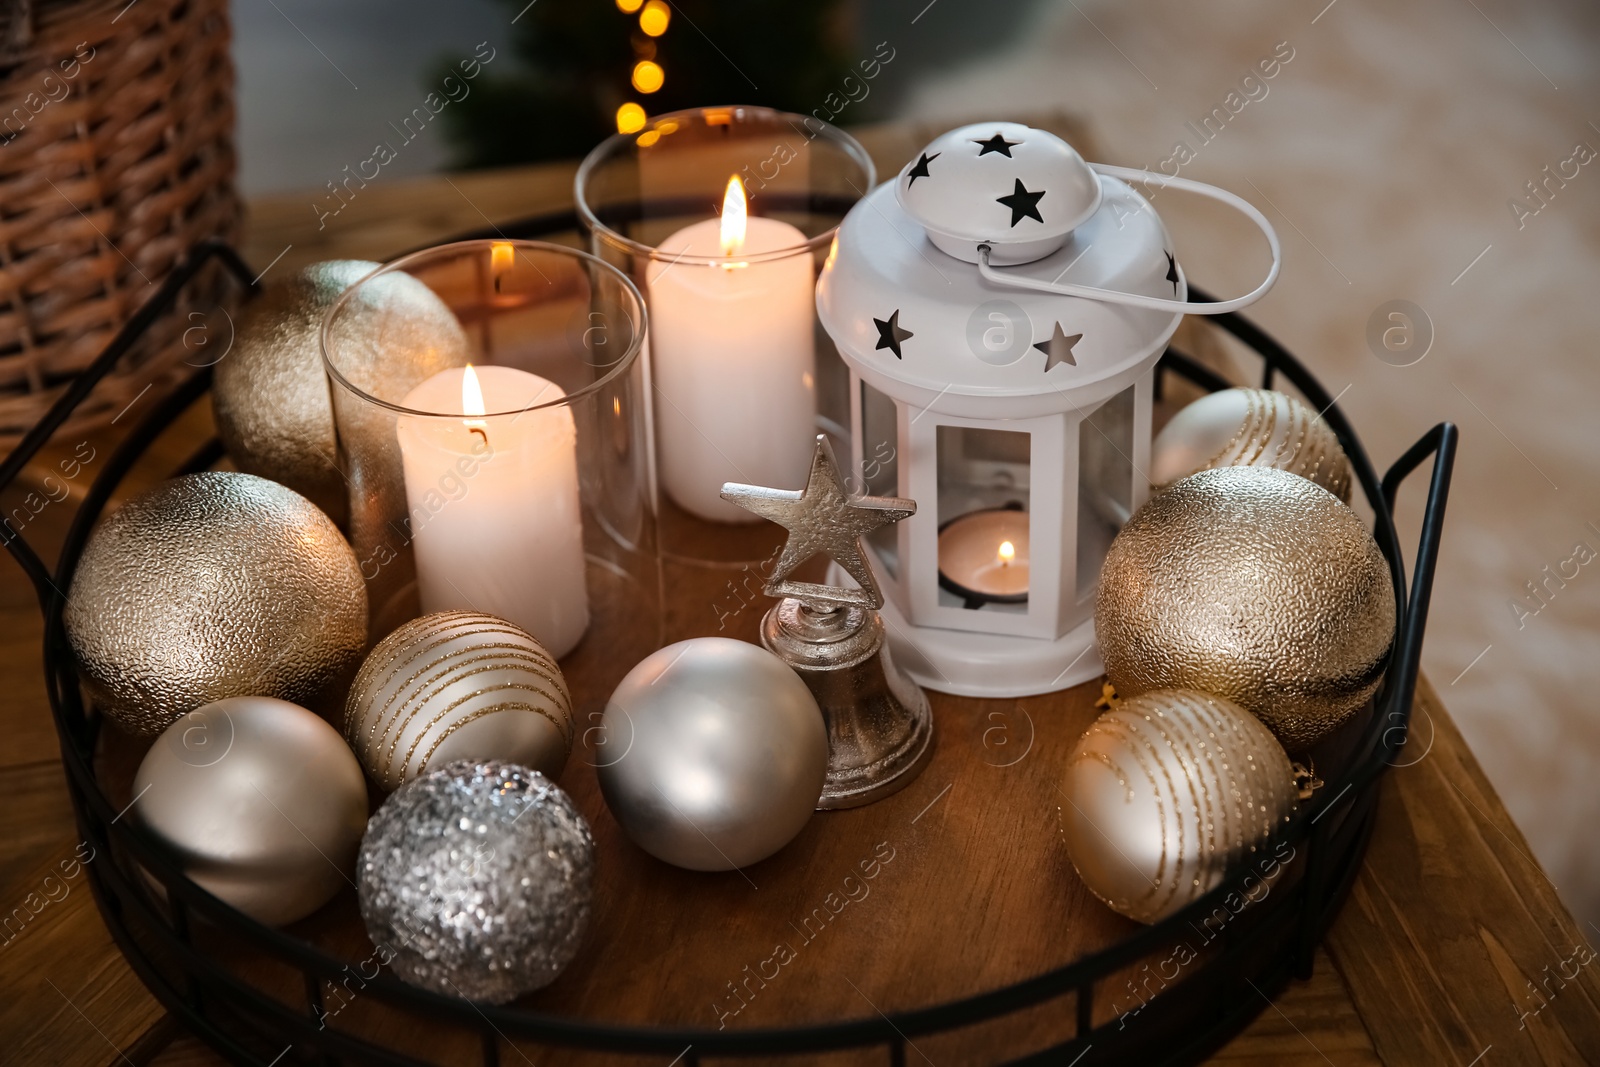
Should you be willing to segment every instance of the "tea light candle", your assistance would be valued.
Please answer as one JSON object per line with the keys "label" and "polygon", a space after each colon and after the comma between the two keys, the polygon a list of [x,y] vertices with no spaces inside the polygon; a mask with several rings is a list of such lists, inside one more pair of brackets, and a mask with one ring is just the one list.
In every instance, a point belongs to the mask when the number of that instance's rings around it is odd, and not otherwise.
{"label": "tea light candle", "polygon": [[1026,511],[1014,509],[991,509],[969,513],[950,522],[939,532],[938,543],[940,585],[963,598],[970,609],[989,603],[1025,603],[1028,598],[1029,572],[1029,517]]}
{"label": "tea light candle", "polygon": [[589,622],[573,416],[567,405],[522,410],[562,399],[565,391],[542,377],[508,366],[445,369],[417,386],[402,400],[402,407],[457,417],[401,415],[397,423],[422,612],[456,609],[476,610],[500,616],[531,632],[553,656],[561,657],[578,644]]}
{"label": "tea light candle", "polygon": [[[729,180],[721,217],[693,224],[665,238],[647,271],[652,371],[657,394],[658,458],[661,485],[674,502],[700,518],[726,522],[761,521],[756,516],[721,499],[721,486],[728,481],[801,489],[808,475],[815,438],[813,266],[809,250],[767,260],[741,259],[803,246],[807,238],[799,229],[781,220],[747,216],[743,185],[736,176]],[[727,258],[714,264],[672,262],[682,255]]]}

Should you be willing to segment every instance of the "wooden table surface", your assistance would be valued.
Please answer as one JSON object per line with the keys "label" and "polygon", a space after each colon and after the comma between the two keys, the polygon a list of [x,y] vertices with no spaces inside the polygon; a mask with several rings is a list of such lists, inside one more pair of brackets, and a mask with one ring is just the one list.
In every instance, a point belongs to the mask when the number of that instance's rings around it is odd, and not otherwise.
{"label": "wooden table surface", "polygon": [[[1588,935],[1569,916],[1462,739],[1437,693],[1424,680],[1419,686],[1412,739],[1383,783],[1378,824],[1367,860],[1307,982],[1294,982],[1210,1062],[1218,1064],[1577,1064],[1600,1062],[1600,988]],[[72,861],[78,846],[41,676],[39,615],[22,573],[8,557],[0,565],[0,676],[8,696],[0,708],[0,923],[0,1062],[27,1064],[216,1064],[217,1058],[175,1024],[134,977],[113,944]],[[397,251],[570,204],[572,165],[556,164],[369,186],[319,230],[314,193],[261,199],[252,204],[244,256],[273,275],[325,258],[387,258]],[[871,131],[863,138],[887,174],[938,131],[901,126]],[[196,409],[151,458],[152,469],[174,466],[209,429],[209,413]],[[64,531],[74,500],[64,499],[39,508],[24,530],[31,542],[52,550]],[[1086,140],[1069,119],[1048,121],[1080,145]],[[0,501],[8,514],[23,501],[24,489],[12,489]],[[116,432],[88,441],[101,459]],[[80,442],[57,442],[52,454],[69,455]],[[85,486],[76,479],[66,484],[76,498]],[[1301,353],[1315,368],[1316,352]]]}

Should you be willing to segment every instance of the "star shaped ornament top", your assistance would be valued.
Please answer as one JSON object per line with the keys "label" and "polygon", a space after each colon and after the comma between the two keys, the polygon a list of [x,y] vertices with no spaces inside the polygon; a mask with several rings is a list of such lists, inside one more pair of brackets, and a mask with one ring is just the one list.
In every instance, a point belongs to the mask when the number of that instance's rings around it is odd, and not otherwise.
{"label": "star shaped ornament top", "polygon": [[[738,483],[723,484],[722,498],[785,527],[790,533],[764,588],[766,595],[832,605],[860,605],[874,609],[883,607],[884,599],[866,558],[861,536],[915,514],[917,503],[910,499],[852,496],[845,486],[826,436],[819,435],[807,486],[801,493]],[[860,586],[854,589],[791,580],[788,575],[817,553],[826,556],[843,568]]]}

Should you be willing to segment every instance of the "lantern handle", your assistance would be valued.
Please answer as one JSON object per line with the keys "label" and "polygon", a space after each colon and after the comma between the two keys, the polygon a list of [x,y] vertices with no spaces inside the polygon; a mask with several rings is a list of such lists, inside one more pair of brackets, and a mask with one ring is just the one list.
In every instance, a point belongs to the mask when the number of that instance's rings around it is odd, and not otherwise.
{"label": "lantern handle", "polygon": [[978,245],[980,275],[987,281],[997,286],[1079,297],[1149,309],[1207,315],[1236,311],[1256,302],[1274,285],[1281,271],[1281,246],[1276,232],[1265,216],[1246,200],[1224,189],[1196,181],[1137,169],[1090,163],[1096,173],[1129,181],[1184,190],[1224,203],[1246,216],[1266,236],[1272,259],[1271,267],[1264,281],[1248,294],[1228,300],[1212,302],[1189,302],[1141,295],[1069,283],[1046,282],[995,268],[990,263],[991,247],[987,244]]}

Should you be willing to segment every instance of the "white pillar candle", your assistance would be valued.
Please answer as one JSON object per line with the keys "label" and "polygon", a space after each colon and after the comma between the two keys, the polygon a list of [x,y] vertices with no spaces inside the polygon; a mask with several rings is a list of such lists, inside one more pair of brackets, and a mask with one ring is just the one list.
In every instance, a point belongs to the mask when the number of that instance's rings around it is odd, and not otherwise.
{"label": "white pillar candle", "polygon": [[[690,225],[663,240],[647,272],[660,484],[674,502],[701,518],[727,522],[758,521],[754,515],[719,498],[722,484],[729,481],[796,489],[804,486],[815,445],[813,265],[809,250],[764,261],[763,254],[802,247],[807,239],[799,229],[781,220],[746,216],[743,187],[731,178],[722,217]],[[720,263],[672,262],[677,256],[716,257]]]}
{"label": "white pillar candle", "polygon": [[[542,377],[508,366],[445,369],[417,386],[401,401],[404,408],[462,417],[400,415],[397,426],[422,612],[458,609],[482,611],[505,618],[533,634],[554,657],[563,656],[579,643],[589,622],[573,415],[567,405],[521,410],[563,398],[565,392]],[[507,413],[483,417],[485,411]]]}

